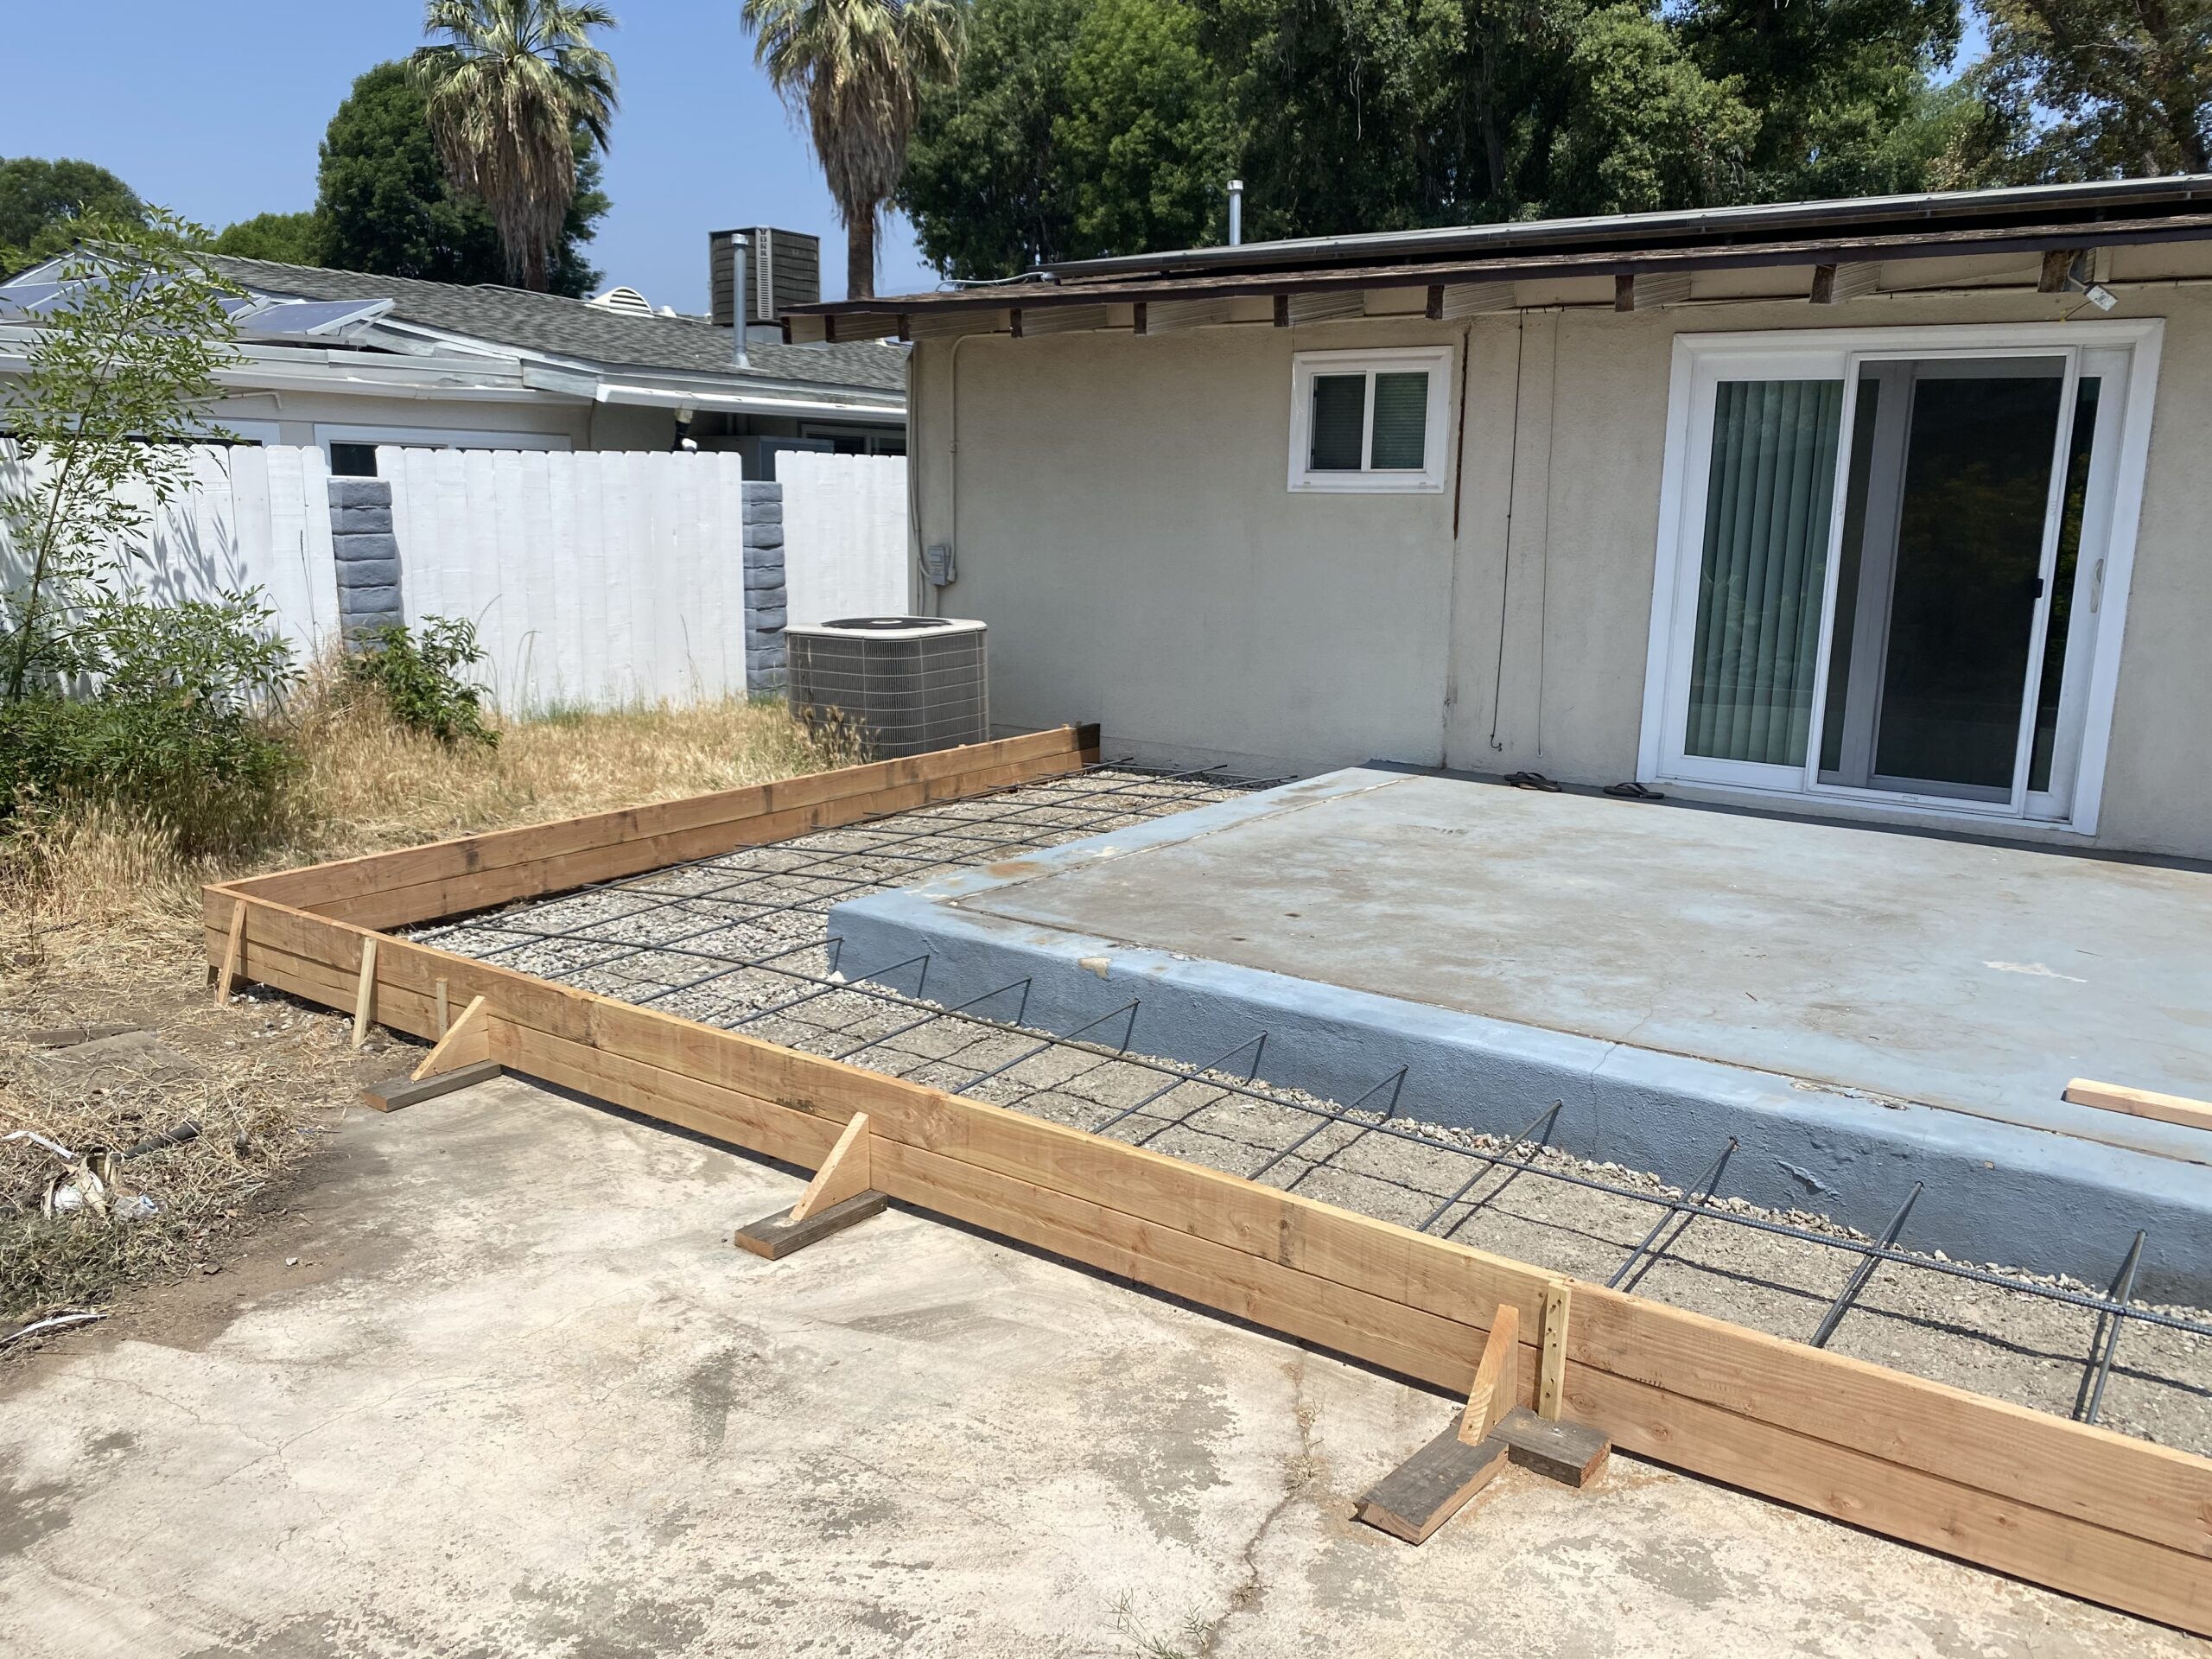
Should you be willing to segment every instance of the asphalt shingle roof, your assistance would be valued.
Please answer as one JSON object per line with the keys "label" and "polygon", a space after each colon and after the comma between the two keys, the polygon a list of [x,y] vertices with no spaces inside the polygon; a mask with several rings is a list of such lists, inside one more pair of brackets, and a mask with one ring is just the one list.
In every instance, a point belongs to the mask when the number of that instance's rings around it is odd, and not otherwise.
{"label": "asphalt shingle roof", "polygon": [[[318,300],[391,299],[397,319],[485,340],[598,365],[747,377],[730,365],[731,330],[692,318],[632,315],[577,300],[499,286],[450,284],[217,255],[208,262],[230,280],[258,292]],[[904,353],[871,341],[808,346],[758,344],[750,346],[751,376],[899,392],[905,385]]]}

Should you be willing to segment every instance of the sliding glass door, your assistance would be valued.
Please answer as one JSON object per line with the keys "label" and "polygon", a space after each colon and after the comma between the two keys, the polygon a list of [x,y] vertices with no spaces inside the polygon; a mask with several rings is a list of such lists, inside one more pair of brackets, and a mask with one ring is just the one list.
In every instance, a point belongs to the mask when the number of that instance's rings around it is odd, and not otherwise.
{"label": "sliding glass door", "polygon": [[1717,352],[1693,358],[1670,482],[1680,515],[1660,585],[1671,609],[1654,642],[1665,652],[1656,775],[1794,793],[1856,798],[1932,810],[2064,820],[2072,810],[2094,658],[2130,350],[2075,346],[1862,351],[1841,342],[1821,346]]}

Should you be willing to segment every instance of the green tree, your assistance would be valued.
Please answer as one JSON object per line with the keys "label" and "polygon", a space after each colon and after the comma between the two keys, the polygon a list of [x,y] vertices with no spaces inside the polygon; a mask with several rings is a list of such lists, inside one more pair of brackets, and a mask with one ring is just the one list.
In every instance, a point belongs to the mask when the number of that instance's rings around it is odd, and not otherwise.
{"label": "green tree", "polygon": [[462,191],[486,206],[497,227],[511,281],[543,290],[578,185],[576,134],[580,127],[595,147],[604,150],[617,100],[613,60],[591,39],[591,30],[615,27],[613,14],[602,5],[570,0],[429,0],[425,29],[444,41],[417,49],[409,65],[448,175]]}
{"label": "green tree", "polygon": [[1185,0],[985,0],[974,12],[960,79],[926,99],[911,147],[899,201],[914,219],[924,256],[954,277],[986,278],[1010,275],[1040,262],[1215,241],[1221,236],[1224,186],[1235,157],[1225,86],[1199,46],[1199,14]]}
{"label": "green tree", "polygon": [[1761,200],[1849,196],[1923,188],[1931,159],[1945,147],[1967,100],[1932,96],[1931,74],[1951,62],[1962,33],[1959,0],[1817,0],[1779,6],[1771,0],[1690,0],[1669,17],[1690,57],[1711,80],[1732,80],[1761,122],[1745,158],[1743,200]]}
{"label": "green tree", "polygon": [[[2212,0],[1986,0],[1990,54],[1978,77],[1999,114],[2018,134],[2012,158],[2013,171],[2027,178],[2073,179],[2212,171]],[[2033,111],[2047,113],[2040,125],[2031,119]]]}
{"label": "green tree", "polygon": [[311,265],[320,263],[320,244],[316,218],[311,210],[294,213],[265,213],[227,226],[209,245],[210,252],[301,265]]}
{"label": "green tree", "polygon": [[1184,0],[1096,0],[1084,10],[1067,67],[1065,112],[1054,121],[1054,143],[1071,175],[1074,245],[1086,256],[1195,245],[1220,238],[1225,182],[1235,156],[1226,108],[1211,65],[1198,48],[1198,16]]}
{"label": "green tree", "polygon": [[1037,264],[1071,257],[1073,207],[1055,144],[1055,118],[1066,106],[1067,69],[1086,0],[977,0],[970,15],[960,77],[925,97],[911,140],[897,201],[913,221],[921,253],[939,271],[963,280],[1008,276]]}
{"label": "green tree", "polygon": [[148,213],[143,204],[124,181],[105,168],[82,160],[0,159],[0,278],[65,251],[77,238],[79,221],[97,219],[143,226]]}
{"label": "green tree", "polygon": [[116,548],[129,546],[145,529],[146,504],[166,505],[188,482],[188,440],[206,431],[205,413],[217,394],[215,373],[232,353],[235,329],[220,302],[232,290],[194,251],[207,233],[159,211],[148,211],[146,225],[97,219],[80,222],[81,239],[61,269],[69,297],[45,317],[26,350],[26,366],[0,397],[0,417],[13,432],[19,460],[0,486],[0,542],[4,542],[6,590],[0,601],[0,668],[6,704],[18,703],[41,679],[69,671],[75,645],[67,618],[97,597],[96,584]]}
{"label": "green tree", "polygon": [[899,185],[925,91],[957,77],[963,35],[962,10],[956,0],[743,0],[742,20],[756,37],[756,58],[795,115],[802,113],[848,239],[847,296],[874,296],[878,217]]}
{"label": "green tree", "polygon": [[[485,207],[453,188],[438,157],[423,105],[403,64],[388,61],[359,76],[330,123],[321,149],[314,264],[366,272],[458,283],[499,283],[506,277],[497,229]],[[601,279],[583,253],[609,203],[599,187],[600,164],[585,134],[571,141],[579,152],[577,186],[544,283],[550,291],[579,297]]]}
{"label": "green tree", "polygon": [[1738,79],[1710,80],[1688,57],[1679,38],[1658,18],[1636,4],[1618,4],[1593,14],[1579,31],[1567,62],[1573,88],[1550,160],[1546,210],[1554,215],[1617,213],[1719,204],[1740,199],[1749,153],[1760,130],[1760,117],[1743,102]]}

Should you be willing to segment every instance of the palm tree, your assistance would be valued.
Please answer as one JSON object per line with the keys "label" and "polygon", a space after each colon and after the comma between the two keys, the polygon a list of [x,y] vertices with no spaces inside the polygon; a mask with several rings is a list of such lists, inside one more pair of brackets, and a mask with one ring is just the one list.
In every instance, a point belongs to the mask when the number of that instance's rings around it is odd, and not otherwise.
{"label": "palm tree", "polygon": [[742,21],[756,35],[756,59],[796,115],[802,110],[848,238],[848,297],[874,296],[878,214],[899,183],[923,93],[930,85],[957,75],[963,30],[958,0],[744,0]]}
{"label": "palm tree", "polygon": [[419,48],[409,60],[442,156],[455,188],[484,201],[495,220],[511,279],[531,289],[545,289],[550,263],[575,189],[579,130],[603,151],[618,99],[612,59],[590,39],[589,31],[617,26],[606,5],[556,0],[428,0],[425,32],[445,41]]}

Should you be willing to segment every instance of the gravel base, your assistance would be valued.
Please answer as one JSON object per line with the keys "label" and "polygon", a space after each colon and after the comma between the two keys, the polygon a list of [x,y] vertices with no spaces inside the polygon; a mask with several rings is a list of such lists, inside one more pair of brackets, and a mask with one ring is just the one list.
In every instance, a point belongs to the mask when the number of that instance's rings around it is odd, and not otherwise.
{"label": "gravel base", "polygon": [[[1249,786],[1112,768],[748,850],[419,932],[446,949],[1097,1132],[1586,1280],[1608,1281],[1666,1212],[1650,1201],[1686,1196],[1649,1174],[1522,1147],[1522,1172],[1467,1155],[1507,1151],[1503,1139],[1393,1117],[1396,1135],[1371,1133],[1388,1096],[1356,1103],[1349,1122],[1330,1122],[1302,1106],[1345,1116],[1345,1108],[1280,1087],[1113,1052],[1125,1034],[1111,1019],[1072,1044],[1022,1028],[1020,988],[976,1001],[949,1017],[927,1002],[923,965],[847,963],[825,928],[828,907],[841,900],[1230,798]],[[1833,1351],[2063,1415],[2072,1414],[2099,1319],[2091,1310],[1956,1276],[1917,1260],[1878,1267],[1828,1344]],[[1623,1287],[1669,1304],[1806,1341],[1864,1256],[1809,1239],[1762,1231],[1707,1213],[1670,1222]],[[2212,1454],[2212,1337],[2128,1321],[2120,1337],[2098,1421],[2116,1430]],[[1864,1238],[1815,1211],[1767,1211],[1722,1197],[1718,1209],[1836,1238]],[[2095,1294],[2105,1287],[1976,1263],[2018,1281]],[[2152,1311],[2212,1325],[2204,1310],[2173,1307]],[[1548,1177],[1548,1172],[1622,1189],[1606,1192]]]}

